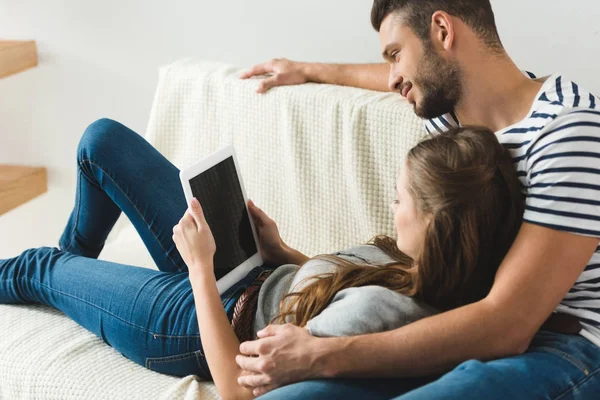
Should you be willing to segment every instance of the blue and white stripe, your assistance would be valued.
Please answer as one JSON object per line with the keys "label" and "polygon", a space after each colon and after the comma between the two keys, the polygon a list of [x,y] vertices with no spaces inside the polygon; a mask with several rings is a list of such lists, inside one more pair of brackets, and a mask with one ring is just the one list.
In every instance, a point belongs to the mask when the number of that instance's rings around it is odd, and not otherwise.
{"label": "blue and white stripe", "polygon": [[[518,175],[526,195],[525,221],[534,224],[577,234],[600,238],[600,99],[557,73],[546,79],[527,118],[514,125],[497,132],[498,139],[510,151]],[[556,310],[579,317],[584,324],[585,336],[600,344],[600,245],[587,267]],[[448,130],[441,118],[447,119],[449,114],[426,123],[427,130],[432,133]],[[451,126],[457,126],[460,121],[453,115]],[[526,73],[532,78],[534,74]]]}

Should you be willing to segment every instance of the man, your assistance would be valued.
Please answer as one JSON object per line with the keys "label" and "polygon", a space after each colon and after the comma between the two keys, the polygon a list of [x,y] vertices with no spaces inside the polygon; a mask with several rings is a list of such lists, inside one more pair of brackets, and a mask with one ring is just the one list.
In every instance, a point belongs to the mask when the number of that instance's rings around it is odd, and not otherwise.
{"label": "man", "polygon": [[600,392],[600,114],[600,100],[559,74],[538,81],[522,74],[502,47],[489,0],[374,0],[371,23],[379,33],[386,65],[332,65],[299,63],[278,59],[252,68],[243,78],[268,73],[275,74],[261,83],[259,93],[279,85],[297,84],[312,81],[399,92],[412,104],[431,132],[459,124],[485,126],[496,132],[500,141],[512,152],[516,168],[527,195],[523,226],[514,244],[499,269],[491,293],[481,301],[422,320],[390,332],[343,338],[315,338],[294,325],[269,326],[259,334],[260,340],[242,343],[237,362],[248,374],[240,378],[240,384],[255,387],[255,395],[266,393],[265,399],[397,398],[402,399],[595,398]]}

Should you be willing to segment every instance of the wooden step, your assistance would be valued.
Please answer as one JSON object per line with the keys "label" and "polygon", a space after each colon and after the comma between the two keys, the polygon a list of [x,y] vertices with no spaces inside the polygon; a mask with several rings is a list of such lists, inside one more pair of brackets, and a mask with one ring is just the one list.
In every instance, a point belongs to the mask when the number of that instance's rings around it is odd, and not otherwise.
{"label": "wooden step", "polygon": [[38,65],[37,47],[35,41],[6,41],[0,40],[0,78],[34,67]]}
{"label": "wooden step", "polygon": [[43,167],[35,167],[11,165],[0,165],[0,215],[30,200],[47,191],[47,170]]}

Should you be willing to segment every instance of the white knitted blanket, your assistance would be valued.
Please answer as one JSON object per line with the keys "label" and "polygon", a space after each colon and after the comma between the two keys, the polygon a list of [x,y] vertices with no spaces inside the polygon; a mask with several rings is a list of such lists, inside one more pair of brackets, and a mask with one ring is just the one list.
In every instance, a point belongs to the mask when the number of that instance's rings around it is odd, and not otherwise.
{"label": "white knitted blanket", "polygon": [[[308,85],[272,89],[267,95],[255,95],[256,80],[240,81],[237,77],[238,69],[220,64],[188,60],[183,60],[162,68],[146,137],[180,169],[226,144],[233,144],[238,155],[247,194],[278,222],[283,238],[291,245],[310,255],[331,251],[364,242],[379,233],[394,233],[389,205],[392,199],[395,178],[407,150],[424,135],[422,124],[414,115],[411,107],[397,95],[326,85]],[[43,306],[0,306],[0,400],[37,399],[214,399],[217,395],[213,385],[191,376],[181,379],[152,372],[128,360],[115,350],[59,312]],[[100,258],[150,268],[157,268],[128,220],[123,216],[116,225]]]}
{"label": "white knitted blanket", "polygon": [[258,80],[240,81],[237,77],[238,69],[220,64],[183,60],[162,69],[161,76],[146,138],[179,168],[184,168],[224,145],[233,144],[238,156],[246,193],[278,223],[282,236],[287,243],[310,255],[329,252],[366,241],[376,234],[393,234],[393,227],[390,206],[394,196],[395,179],[407,151],[425,135],[423,122],[416,117],[411,106],[398,95],[329,85],[308,84],[300,86],[275,88],[265,95],[259,95],[254,92]]}

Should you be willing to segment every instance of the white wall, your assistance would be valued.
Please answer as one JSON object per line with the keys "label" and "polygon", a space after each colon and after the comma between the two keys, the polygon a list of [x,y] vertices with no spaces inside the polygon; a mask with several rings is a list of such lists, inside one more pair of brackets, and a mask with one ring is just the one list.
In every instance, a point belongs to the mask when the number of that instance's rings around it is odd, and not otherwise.
{"label": "white wall", "polygon": [[[351,62],[380,61],[378,37],[369,24],[370,0],[265,0],[243,1],[174,0],[170,1],[95,0],[0,0],[0,37],[7,39],[37,39],[41,65],[36,69],[0,80],[0,163],[16,162],[49,166],[51,185],[67,187],[74,183],[75,149],[81,133],[90,122],[104,116],[119,120],[140,133],[145,131],[159,66],[183,57],[210,59],[246,66],[274,57],[285,57],[310,61]],[[596,23],[600,18],[600,4],[595,0],[579,0],[572,2],[561,0],[493,0],[501,35],[508,50],[520,66],[541,73],[560,71],[599,94],[600,80],[595,67],[600,62],[599,29]]]}

